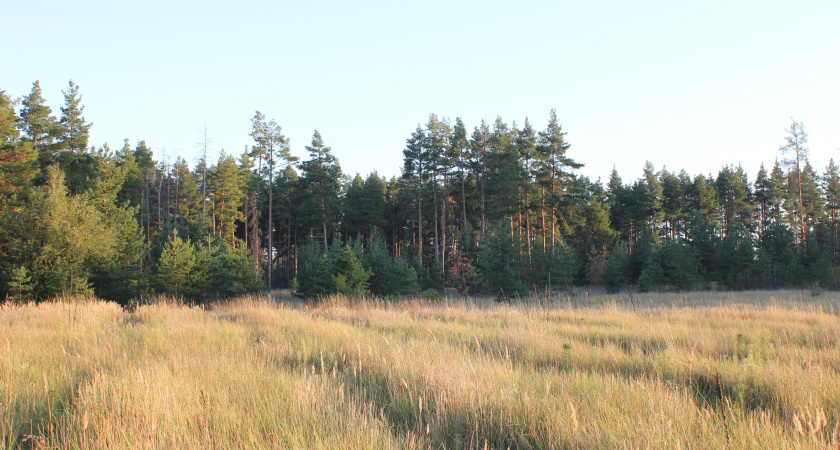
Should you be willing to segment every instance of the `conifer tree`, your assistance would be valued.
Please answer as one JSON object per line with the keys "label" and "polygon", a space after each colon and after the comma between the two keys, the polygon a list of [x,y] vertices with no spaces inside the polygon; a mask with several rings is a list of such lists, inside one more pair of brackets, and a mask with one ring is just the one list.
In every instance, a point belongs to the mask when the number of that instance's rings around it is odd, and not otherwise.
{"label": "conifer tree", "polygon": [[329,252],[328,256],[333,273],[331,275],[336,293],[354,298],[361,298],[369,292],[368,287],[368,280],[370,277],[370,272],[364,268],[356,253],[349,245],[343,244],[338,240],[335,240]]}
{"label": "conifer tree", "polygon": [[297,296],[309,300],[322,298],[335,292],[335,284],[332,276],[333,272],[330,260],[327,255],[322,253],[320,243],[314,240],[310,240],[303,247],[298,255],[299,267],[295,281],[292,289]]}
{"label": "conifer tree", "polygon": [[60,147],[69,151],[74,154],[81,153],[87,149],[89,134],[92,123],[86,123],[83,115],[84,107],[81,103],[81,97],[78,91],[78,86],[70,79],[67,91],[62,91],[65,99],[65,106],[61,107],[60,130],[61,134],[60,139]]}
{"label": "conifer tree", "polygon": [[565,139],[566,132],[562,130],[556,115],[556,110],[552,109],[547,127],[544,131],[540,132],[537,148],[540,154],[539,164],[540,168],[540,178],[548,193],[551,226],[550,237],[550,246],[551,254],[554,254],[555,243],[557,239],[556,232],[557,209],[563,196],[562,188],[563,182],[570,176],[569,170],[583,167],[584,166],[565,155],[570,146]]}
{"label": "conifer tree", "polygon": [[455,122],[451,143],[450,153],[455,160],[455,164],[458,168],[458,173],[460,185],[462,217],[461,226],[462,232],[467,226],[467,212],[466,189],[466,180],[469,167],[470,156],[469,153],[469,140],[468,142],[466,127],[462,119],[458,117]]}
{"label": "conifer tree", "polygon": [[342,172],[339,163],[332,153],[330,147],[325,146],[319,131],[315,130],[312,140],[311,145],[306,147],[311,159],[301,163],[301,182],[306,198],[311,201],[309,209],[313,210],[309,218],[309,225],[314,229],[319,229],[322,239],[324,253],[329,253],[328,236],[328,227],[333,223],[338,211]]}
{"label": "conifer tree", "polygon": [[785,144],[780,146],[779,150],[783,155],[789,156],[782,161],[789,169],[796,181],[796,190],[798,190],[798,197],[796,201],[798,208],[798,240],[804,240],[806,235],[806,224],[804,206],[804,201],[802,187],[802,167],[807,161],[808,154],[809,150],[805,147],[808,137],[801,122],[797,123],[795,119],[791,118],[792,123],[790,128],[786,129]]}
{"label": "conifer tree", "polygon": [[92,293],[90,282],[92,277],[106,272],[117,256],[119,234],[115,227],[110,226],[104,216],[86,195],[70,195],[64,183],[63,173],[53,165],[48,171],[47,183],[30,200],[25,207],[5,218],[3,239],[4,259],[13,266],[24,265],[29,268],[35,287],[34,293],[36,297],[42,299],[61,294]]}
{"label": "conifer tree", "polygon": [[410,138],[406,140],[406,146],[403,151],[404,161],[403,173],[402,177],[413,184],[416,197],[417,219],[416,221],[417,233],[415,237],[416,243],[417,259],[419,264],[423,266],[423,248],[424,234],[423,229],[424,221],[423,206],[424,186],[427,176],[427,167],[429,163],[426,159],[426,153],[423,146],[426,139],[425,132],[418,124],[417,128],[412,134]]}
{"label": "conifer tree", "polygon": [[33,148],[31,143],[20,139],[20,134],[17,128],[17,119],[14,109],[14,104],[4,91],[0,91],[0,213],[4,208],[4,204],[8,201],[9,197],[18,195],[27,188],[37,172],[35,162],[37,158],[37,153]]}
{"label": "conifer tree", "polygon": [[646,161],[643,170],[643,180],[640,180],[644,188],[644,194],[641,200],[640,205],[644,219],[647,223],[648,229],[651,233],[657,234],[659,222],[664,215],[662,209],[663,188],[659,180],[659,175],[650,161]]}
{"label": "conifer tree", "polygon": [[685,219],[683,186],[680,180],[675,174],[663,169],[660,173],[660,183],[662,187],[662,210],[664,229],[664,235],[672,239],[676,239],[681,234],[681,230]]}
{"label": "conifer tree", "polygon": [[365,235],[370,237],[375,229],[384,230],[387,225],[387,186],[385,182],[376,172],[372,172],[364,181],[361,203],[364,213],[362,224],[362,230]]}
{"label": "conifer tree", "polygon": [[228,245],[236,247],[235,232],[237,228],[237,223],[245,219],[241,211],[241,206],[244,195],[243,182],[240,171],[233,157],[226,155],[222,152],[217,166],[212,169],[209,178],[210,196],[212,200],[214,220],[217,235]]}
{"label": "conifer tree", "polygon": [[619,244],[615,246],[610,254],[608,261],[603,273],[603,279],[608,293],[616,293],[628,285],[628,257],[624,247]]}
{"label": "conifer tree", "polygon": [[525,220],[525,238],[528,256],[530,256],[531,250],[532,233],[530,220],[531,214],[531,195],[533,188],[532,181],[535,175],[534,168],[534,161],[537,156],[536,144],[537,140],[536,132],[530,124],[528,118],[526,117],[523,129],[518,134],[516,140],[517,149],[522,161],[523,176],[526,178],[521,188],[522,204]]}
{"label": "conifer tree", "polygon": [[257,144],[254,153],[260,156],[260,166],[263,155],[267,163],[266,172],[268,183],[268,225],[267,229],[268,239],[268,255],[267,274],[269,290],[273,288],[272,272],[274,261],[274,247],[273,204],[274,170],[276,165],[280,164],[283,168],[294,163],[298,159],[291,155],[288,141],[282,133],[281,127],[273,120],[266,122],[263,114],[257,111],[252,121],[252,131],[251,135]]}
{"label": "conifer tree", "polygon": [[[439,215],[438,195],[439,179],[443,174],[444,180],[447,169],[446,154],[451,142],[451,127],[446,119],[440,119],[434,114],[430,114],[429,120],[426,126],[425,135],[422,144],[423,160],[427,162],[427,170],[431,178],[433,217],[434,228],[433,233],[433,244],[434,260],[442,269],[441,250],[442,237],[440,233],[441,215],[445,215],[445,212]],[[441,203],[441,210],[445,203]]]}
{"label": "conifer tree", "polygon": [[471,163],[472,169],[476,176],[478,183],[480,238],[480,242],[483,242],[486,230],[486,196],[489,166],[490,127],[483,119],[481,124],[475,128],[472,134],[470,142],[471,152]]}
{"label": "conifer tree", "polygon": [[15,303],[25,302],[29,297],[30,293],[33,289],[31,279],[25,266],[19,266],[12,270],[9,282],[7,284],[8,292],[7,299]]}
{"label": "conifer tree", "polygon": [[840,170],[832,157],[822,177],[822,187],[825,194],[827,227],[830,238],[830,247],[832,266],[837,267],[840,262]]}
{"label": "conifer tree", "polygon": [[23,140],[30,143],[38,155],[38,160],[42,173],[46,174],[46,169],[54,160],[55,154],[54,141],[58,136],[60,129],[50,107],[46,105],[46,101],[43,97],[39,81],[34,81],[31,93],[23,98],[19,126],[24,135]]}
{"label": "conifer tree", "polygon": [[181,240],[176,228],[164,247],[158,262],[156,282],[159,292],[177,297],[190,296],[194,287],[192,273],[197,264],[195,250],[189,239]]}
{"label": "conifer tree", "polygon": [[357,173],[351,182],[347,185],[343,205],[344,212],[343,223],[346,236],[353,238],[359,236],[363,231],[363,223],[366,212],[362,207],[364,191],[364,182],[361,176]]}

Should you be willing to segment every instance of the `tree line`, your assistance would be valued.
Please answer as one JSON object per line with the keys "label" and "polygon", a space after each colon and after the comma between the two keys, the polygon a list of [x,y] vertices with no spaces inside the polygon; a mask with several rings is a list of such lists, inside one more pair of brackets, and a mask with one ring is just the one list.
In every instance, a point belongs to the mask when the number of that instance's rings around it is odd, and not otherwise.
{"label": "tree line", "polygon": [[147,143],[125,141],[121,149],[87,147],[90,124],[85,121],[78,87],[70,81],[59,118],[54,116],[35,81],[31,93],[15,101],[0,90],[0,295],[9,299],[46,298],[64,293],[85,293],[125,302],[156,293],[203,301],[271,288],[289,288],[307,299],[331,294],[397,296],[424,290],[432,295],[445,289],[490,294],[503,298],[583,285],[605,286],[608,291],[705,288],[750,289],[801,286],[837,287],[840,244],[838,214],[840,173],[833,159],[820,174],[809,163],[805,127],[794,120],[781,141],[779,156],[772,168],[761,167],[752,181],[741,166],[724,166],[716,175],[658,170],[647,161],[641,178],[626,183],[614,169],[605,185],[575,172],[583,165],[571,157],[565,131],[552,110],[544,127],[535,128],[526,117],[521,127],[500,118],[468,128],[459,117],[453,121],[433,114],[406,138],[402,175],[388,178],[375,174],[347,176],[320,133],[315,130],[304,160],[294,157],[280,126],[258,111],[251,119],[250,143],[239,156],[222,152],[215,162],[205,156],[193,167],[180,157],[173,162],[156,161]]}

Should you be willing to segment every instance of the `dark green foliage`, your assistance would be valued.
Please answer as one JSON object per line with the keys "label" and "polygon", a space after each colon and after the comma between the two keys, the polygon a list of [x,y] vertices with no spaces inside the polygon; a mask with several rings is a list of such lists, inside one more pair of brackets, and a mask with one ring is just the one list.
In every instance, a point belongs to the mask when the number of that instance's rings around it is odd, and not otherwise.
{"label": "dark green foliage", "polygon": [[490,224],[487,229],[482,245],[482,249],[479,259],[479,269],[485,290],[500,299],[506,299],[520,295],[526,291],[525,287],[518,274],[516,263],[516,255],[518,250],[510,233],[510,226],[498,227]]}
{"label": "dark green foliage", "polygon": [[718,239],[714,225],[707,217],[699,214],[693,214],[688,222],[686,229],[686,243],[692,250],[697,259],[699,273],[705,277],[710,274],[714,274],[714,262],[718,243]]}
{"label": "dark green foliage", "polygon": [[30,94],[23,98],[20,116],[19,126],[23,134],[22,139],[30,144],[37,153],[39,166],[44,176],[46,175],[46,169],[53,163],[56,151],[55,140],[61,133],[61,129],[50,107],[46,105],[46,101],[42,94],[39,82],[35,80]]}
{"label": "dark green foliage", "polygon": [[328,255],[332,272],[333,283],[336,293],[348,296],[352,298],[360,298],[369,292],[367,280],[370,276],[370,272],[365,269],[353,249],[348,245],[343,245],[337,239],[331,247]]}
{"label": "dark green foliage", "polygon": [[617,244],[611,252],[603,275],[603,281],[608,293],[617,293],[627,286],[629,282],[628,277],[628,256],[622,244]]}
{"label": "dark green foliage", "polygon": [[293,288],[295,294],[302,298],[311,300],[325,297],[336,292],[335,284],[332,276],[333,272],[331,263],[327,255],[323,254],[320,246],[317,242],[310,240],[300,251],[298,257],[299,268]]}
{"label": "dark green foliage", "polygon": [[763,285],[769,287],[790,286],[801,275],[801,268],[797,262],[794,233],[791,229],[780,223],[775,223],[767,228],[761,238],[758,261],[763,273]]}
{"label": "dark green foliage", "polygon": [[363,254],[362,259],[365,268],[370,274],[368,281],[370,293],[376,296],[385,297],[396,295],[409,295],[419,290],[417,272],[402,258],[393,259],[385,246],[384,236],[380,230],[375,229]]}
{"label": "dark green foliage", "polygon": [[754,243],[752,237],[741,224],[737,223],[730,227],[729,234],[720,240],[715,262],[715,266],[718,272],[718,281],[728,289],[749,289],[754,287],[754,282],[751,275],[755,260],[754,249]]}
{"label": "dark green foliage", "polygon": [[338,240],[334,242],[327,254],[322,254],[319,248],[319,244],[311,239],[301,251],[299,257],[300,268],[293,289],[298,296],[307,299],[317,299],[334,294],[341,294],[354,298],[359,298],[369,293],[368,280],[371,276],[371,272],[364,267],[351,246],[343,244]]}
{"label": "dark green foliage", "polygon": [[195,270],[197,263],[196,252],[189,240],[182,240],[175,229],[171,238],[166,243],[159,258],[155,283],[159,292],[168,295],[191,298],[196,297],[197,281],[201,282],[202,280],[196,280]]}
{"label": "dark green foliage", "polygon": [[25,266],[19,266],[11,271],[10,281],[7,284],[7,300],[18,303],[23,302],[29,299],[33,286],[31,282],[31,277],[29,276]]}
{"label": "dark green foliage", "polygon": [[37,167],[35,163],[37,159],[37,153],[30,142],[20,139],[20,133],[17,128],[17,119],[11,99],[6,95],[4,91],[0,90],[0,213],[4,210],[4,205],[17,203],[13,199],[21,200],[20,195],[28,188],[31,181],[37,173]]}
{"label": "dark green foliage", "polygon": [[5,249],[3,265],[10,268],[24,265],[30,270],[34,286],[34,295],[38,298],[47,298],[64,293],[92,294],[90,281],[93,276],[107,272],[117,258],[119,245],[117,229],[108,225],[106,217],[86,195],[69,195],[64,184],[63,172],[53,167],[49,172],[47,184],[40,189],[21,210],[4,215],[2,227],[6,232],[2,238]]}
{"label": "dark green foliage", "polygon": [[91,124],[85,121],[78,87],[70,81],[59,121],[53,116],[37,82],[19,104],[0,90],[0,297],[22,298],[27,285],[34,300],[65,293],[92,294],[123,303],[158,292],[201,302],[293,285],[300,296],[313,299],[340,292],[352,297],[408,295],[423,291],[442,295],[444,286],[464,292],[488,292],[500,298],[588,283],[605,286],[611,293],[635,285],[640,291],[692,289],[695,285],[745,289],[797,286],[838,287],[840,256],[840,171],[832,160],[821,176],[809,163],[803,126],[795,121],[783,146],[789,157],[769,171],[762,166],[752,184],[741,166],[724,166],[715,175],[659,170],[646,161],[642,176],[625,184],[615,170],[606,184],[573,173],[580,165],[569,154],[570,146],[554,110],[543,132],[536,132],[526,117],[523,129],[498,117],[491,124],[483,120],[469,137],[464,122],[433,115],[405,141],[403,177],[386,180],[375,173],[348,180],[317,130],[299,169],[279,125],[257,112],[252,120],[253,145],[237,161],[223,153],[216,165],[206,170],[206,157],[193,169],[182,159],[158,162],[144,140],[111,153],[110,147],[87,148]]}
{"label": "dark green foliage", "polygon": [[648,264],[649,260],[658,247],[658,238],[648,230],[643,230],[640,234],[641,236],[632,248],[629,257],[627,271],[628,269],[628,279],[632,284],[641,276],[642,272]]}
{"label": "dark green foliage", "polygon": [[301,206],[306,205],[305,209],[300,211],[301,221],[304,226],[319,233],[322,240],[324,250],[327,251],[331,228],[333,229],[339,212],[342,174],[340,166],[330,147],[325,146],[320,133],[316,130],[313,135],[311,146],[306,147],[311,159],[304,161],[300,164],[301,172],[300,184],[301,188]]}
{"label": "dark green foliage", "polygon": [[696,259],[690,247],[676,241],[669,240],[664,242],[652,255],[645,270],[654,287],[670,287],[677,290],[687,290],[692,289],[697,281],[697,266]]}

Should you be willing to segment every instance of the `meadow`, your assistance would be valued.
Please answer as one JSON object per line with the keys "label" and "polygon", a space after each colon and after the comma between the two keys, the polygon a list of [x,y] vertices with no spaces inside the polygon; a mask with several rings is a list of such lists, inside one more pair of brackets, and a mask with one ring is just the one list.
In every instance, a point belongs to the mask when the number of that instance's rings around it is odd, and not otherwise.
{"label": "meadow", "polygon": [[834,292],[776,291],[770,292],[633,295],[632,305],[627,295],[533,298],[510,304],[451,298],[440,302],[354,302],[336,297],[311,305],[253,296],[205,308],[163,300],[127,311],[115,304],[87,298],[0,307],[0,439],[6,448],[434,448],[839,448],[840,438],[840,295]]}

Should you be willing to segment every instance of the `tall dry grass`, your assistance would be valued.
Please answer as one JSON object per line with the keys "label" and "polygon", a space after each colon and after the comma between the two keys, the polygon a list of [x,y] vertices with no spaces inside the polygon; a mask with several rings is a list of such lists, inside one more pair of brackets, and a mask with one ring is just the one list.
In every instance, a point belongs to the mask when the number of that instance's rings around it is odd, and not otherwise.
{"label": "tall dry grass", "polygon": [[87,300],[0,307],[0,436],[7,448],[806,448],[840,447],[840,302],[834,293],[773,292],[769,293],[706,293],[635,296],[589,296],[521,299],[519,305],[460,299],[441,303],[328,300],[315,305],[289,305],[252,297],[204,309],[167,302],[141,306],[129,314],[113,304]]}

